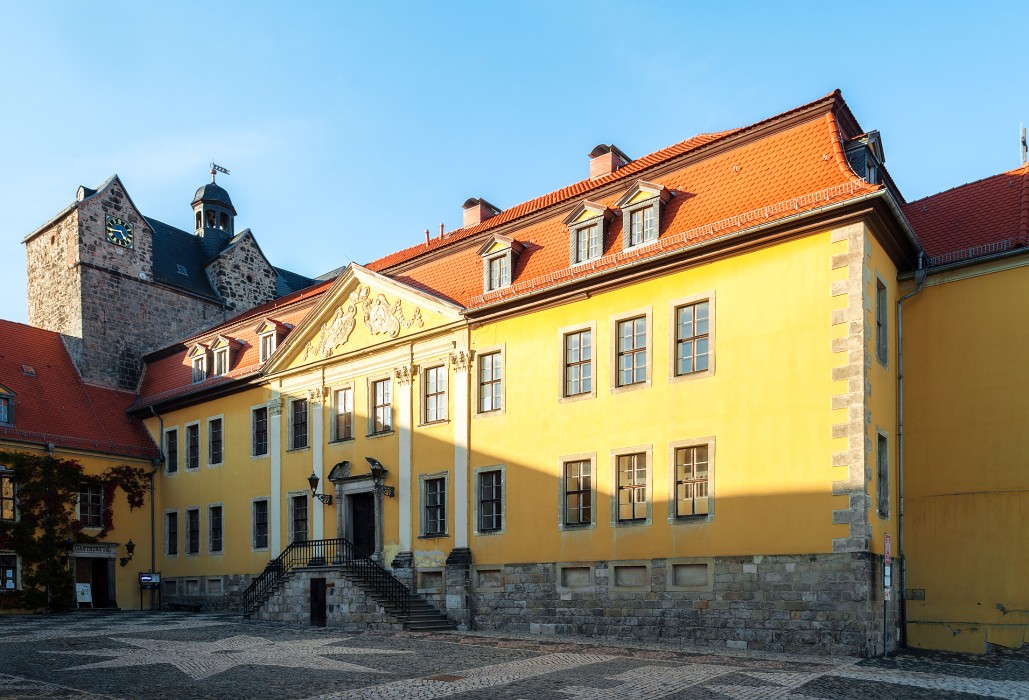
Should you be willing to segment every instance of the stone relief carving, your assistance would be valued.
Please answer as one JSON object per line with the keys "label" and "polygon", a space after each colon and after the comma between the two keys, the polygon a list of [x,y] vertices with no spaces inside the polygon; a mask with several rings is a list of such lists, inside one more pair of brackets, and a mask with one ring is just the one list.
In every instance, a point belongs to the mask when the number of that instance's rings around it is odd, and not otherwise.
{"label": "stone relief carving", "polygon": [[471,369],[474,356],[474,351],[458,350],[450,353],[449,357],[451,366],[456,371],[467,371]]}
{"label": "stone relief carving", "polygon": [[283,406],[283,401],[282,397],[272,399],[267,402],[268,411],[270,417],[276,417],[281,415]]}
{"label": "stone relief carving", "polygon": [[366,285],[360,285],[322,326],[317,337],[309,342],[305,350],[303,359],[322,359],[331,356],[337,348],[346,344],[356,326],[357,312],[361,309],[363,323],[371,334],[385,334],[392,338],[396,338],[402,330],[417,324],[419,328],[424,326],[420,308],[415,308],[410,318],[406,319],[402,306],[402,302],[399,298],[391,307],[383,293],[371,299],[372,289]]}
{"label": "stone relief carving", "polygon": [[394,377],[397,384],[401,386],[406,385],[411,383],[416,372],[414,365],[409,364],[405,364],[394,368]]}

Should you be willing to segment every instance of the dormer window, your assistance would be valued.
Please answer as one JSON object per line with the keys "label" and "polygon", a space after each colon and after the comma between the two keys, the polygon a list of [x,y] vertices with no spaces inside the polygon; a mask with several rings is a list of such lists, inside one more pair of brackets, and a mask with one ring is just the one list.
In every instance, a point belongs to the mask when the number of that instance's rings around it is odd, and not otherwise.
{"label": "dormer window", "polygon": [[878,131],[871,131],[852,138],[846,144],[845,149],[846,157],[854,172],[868,183],[873,185],[881,183],[882,179],[881,169],[885,161],[881,137]]}
{"label": "dormer window", "polygon": [[275,351],[278,345],[292,326],[288,324],[269,318],[262,321],[255,331],[259,338],[260,362],[265,363]]}
{"label": "dormer window", "polygon": [[229,353],[228,348],[222,348],[214,351],[214,368],[213,375],[218,376],[226,374],[229,368]]}
{"label": "dormer window", "polygon": [[232,363],[236,356],[236,351],[243,345],[242,342],[236,339],[219,335],[211,345],[211,350],[213,354],[213,371],[212,376],[221,376],[229,373]]}
{"label": "dormer window", "polygon": [[523,247],[518,241],[506,236],[495,234],[477,251],[484,262],[484,290],[487,292],[506,287],[512,285],[513,271],[517,258]]}
{"label": "dormer window", "polygon": [[585,200],[572,210],[563,222],[569,228],[570,242],[570,264],[575,265],[584,263],[601,257],[603,253],[605,236],[608,222],[611,216],[611,212],[606,206]]}
{"label": "dormer window", "polygon": [[208,372],[208,357],[210,353],[209,348],[205,345],[201,343],[196,343],[188,354],[192,369],[192,383],[199,383],[206,380]]}
{"label": "dormer window", "polygon": [[14,423],[14,408],[15,404],[14,395],[15,394],[2,385],[0,385],[0,426],[13,427]]}
{"label": "dormer window", "polygon": [[671,192],[664,186],[640,180],[615,202],[615,206],[622,210],[623,224],[623,248],[627,249],[656,241],[660,234],[660,219],[662,206],[671,196]]}

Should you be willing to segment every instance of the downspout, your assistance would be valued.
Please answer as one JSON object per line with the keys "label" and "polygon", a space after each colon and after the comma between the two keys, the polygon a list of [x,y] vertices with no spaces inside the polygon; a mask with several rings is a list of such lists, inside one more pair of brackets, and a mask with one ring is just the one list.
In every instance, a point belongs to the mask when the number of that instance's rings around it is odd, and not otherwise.
{"label": "downspout", "polygon": [[899,619],[901,635],[900,641],[901,645],[906,645],[906,558],[904,541],[904,431],[903,408],[904,386],[902,303],[920,292],[926,280],[928,270],[925,264],[925,256],[920,252],[915,277],[917,285],[914,290],[899,298],[897,302],[898,369],[898,534],[898,553],[900,557],[900,569],[899,584],[900,594]]}

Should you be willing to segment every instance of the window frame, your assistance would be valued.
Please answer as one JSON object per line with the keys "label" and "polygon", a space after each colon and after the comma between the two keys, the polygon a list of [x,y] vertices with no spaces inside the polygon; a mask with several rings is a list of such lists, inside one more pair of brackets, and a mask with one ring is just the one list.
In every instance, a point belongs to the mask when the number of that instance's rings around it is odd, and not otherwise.
{"label": "window frame", "polygon": [[[10,551],[0,552],[0,592],[14,591],[21,590],[21,584],[20,557],[16,552]],[[6,584],[8,579],[5,572],[8,568],[3,560],[8,557],[14,560],[10,568],[12,572],[11,581],[12,585],[9,588]]]}
{"label": "window frame", "polygon": [[[294,397],[289,399],[288,404],[288,451],[296,451],[310,449],[310,428],[311,408],[309,399],[306,397]],[[298,431],[298,415],[297,406],[301,404],[304,406],[303,417],[303,422],[304,430],[302,434],[303,440],[303,444],[298,444],[298,439],[301,435]]]}
{"label": "window frame", "polygon": [[[449,522],[450,506],[449,502],[450,490],[450,477],[449,472],[435,472],[437,473],[419,475],[419,539],[437,539],[449,537]],[[428,503],[428,492],[430,483],[441,482],[443,490],[442,502],[431,507]],[[429,531],[430,516],[429,508],[442,509],[442,531]]]}
{"label": "window frame", "polygon": [[[335,387],[331,392],[332,401],[331,442],[351,441],[355,439],[354,422],[355,424],[354,401],[355,392],[353,385]],[[340,417],[348,417],[349,434],[340,436]],[[340,412],[340,394],[345,394],[344,411]]]}
{"label": "window frame", "polygon": [[[259,404],[251,407],[250,412],[250,453],[251,459],[260,459],[270,457],[270,412],[267,404]],[[258,414],[263,410],[264,420],[264,452],[258,452]]]}
{"label": "window frame", "polygon": [[[185,509],[184,548],[184,554],[187,556],[199,556],[201,553],[201,536],[202,526],[200,510],[200,506],[190,506]],[[195,530],[191,521],[195,514]]]}
{"label": "window frame", "polygon": [[212,353],[213,357],[213,369],[211,375],[213,377],[226,375],[230,370],[230,353],[228,347],[216,348]]}
{"label": "window frame", "polygon": [[[672,495],[668,499],[668,523],[673,524],[695,524],[711,522],[714,518],[716,507],[716,439],[713,435],[679,440],[669,442],[667,455],[668,471],[668,493]],[[677,454],[679,449],[690,449],[698,447],[706,447],[708,455],[707,500],[707,514],[678,515],[678,469]]]}
{"label": "window frame", "polygon": [[[104,501],[104,489],[102,485],[96,484],[82,483],[79,488],[79,494],[76,506],[76,515],[81,524],[83,529],[94,529],[99,530],[103,529]],[[98,512],[94,515],[98,524],[90,524],[83,519],[83,494],[91,494],[95,488],[98,497],[96,505]]]}
{"label": "window frame", "polygon": [[[653,521],[653,445],[647,444],[612,449],[610,453],[611,460],[610,475],[612,487],[612,493],[610,499],[610,523],[612,527],[627,527],[650,526]],[[646,481],[641,487],[637,485],[632,487],[636,491],[642,491],[643,497],[643,517],[634,517],[630,519],[621,519],[619,506],[622,489],[622,483],[620,478],[622,458],[643,458],[643,474]]]}
{"label": "window frame", "polygon": [[[164,556],[171,557],[177,557],[179,554],[179,511],[175,509],[164,510],[163,527],[164,551]],[[173,518],[169,516],[173,516],[175,525],[174,532],[174,537],[171,536],[172,532],[170,525]]]}
{"label": "window frame", "polygon": [[484,258],[485,270],[485,291],[491,291],[504,288],[511,286],[512,280],[511,267],[512,269],[512,256],[509,249],[503,253]]}
{"label": "window frame", "polygon": [[885,279],[876,272],[874,285],[875,293],[874,303],[875,345],[875,356],[880,365],[887,369],[889,365],[889,290]]}
{"label": "window frame", "polygon": [[[665,186],[651,182],[637,180],[624,194],[615,201],[613,206],[621,210],[622,224],[622,250],[628,250],[653,244],[660,239],[663,207],[672,196],[672,192]],[[639,214],[641,221],[641,234],[638,241],[633,239],[632,220],[635,214]],[[646,221],[648,209],[651,215],[652,224],[651,235],[647,236]],[[648,196],[636,200],[639,193],[646,193]]]}
{"label": "window frame", "polygon": [[192,383],[194,384],[201,383],[208,378],[207,367],[207,361],[206,354],[191,358]]}
{"label": "window frame", "polygon": [[[501,415],[505,414],[507,405],[506,396],[506,343],[501,345],[482,349],[476,352],[474,360],[474,383],[475,405],[472,418]],[[496,381],[490,380],[489,384],[499,383],[500,406],[482,411],[483,401],[482,365],[484,358],[493,356],[499,354],[500,372],[500,379]]]}
{"label": "window frame", "polygon": [[[651,386],[652,382],[653,354],[653,344],[654,332],[652,307],[648,306],[642,308],[626,311],[610,317],[610,332],[611,336],[610,357],[610,392],[614,394],[642,389]],[[618,359],[620,355],[618,344],[618,335],[620,323],[634,321],[640,318],[645,319],[646,331],[646,339],[641,352],[645,352],[645,379],[624,385],[619,383],[619,376]],[[640,352],[640,349],[632,352]]]}
{"label": "window frame", "polygon": [[[224,504],[221,502],[217,503],[212,503],[207,505],[207,551],[209,555],[220,555],[224,553],[225,536],[225,527]],[[219,527],[218,540],[219,547],[215,548],[215,524],[217,521]],[[218,509],[219,513],[217,518],[214,517],[214,509]]]}
{"label": "window frame", "polygon": [[[207,465],[209,468],[223,466],[224,462],[225,440],[225,426],[224,415],[208,417],[207,422]],[[217,437],[217,454],[215,450],[216,446],[215,441]],[[215,456],[219,457],[219,461],[214,461]],[[217,432],[215,429],[215,423],[217,423]]]}
{"label": "window frame", "polygon": [[[202,459],[202,446],[203,442],[201,436],[200,421],[192,421],[184,425],[184,471],[199,471]],[[191,453],[191,439],[190,434],[192,430],[195,430],[196,440],[196,452],[195,457]]]}
{"label": "window frame", "polygon": [[[267,551],[270,547],[270,498],[266,496],[251,498],[250,514],[251,518],[251,537],[250,539],[251,551]],[[260,533],[258,529],[259,521],[257,517],[258,505],[259,503],[264,505],[264,520],[263,522],[264,532]],[[263,535],[264,541],[263,545],[259,544],[258,535]]]}
{"label": "window frame", "polygon": [[[388,375],[368,379],[368,406],[367,437],[372,437],[392,434],[395,426],[393,411],[393,385],[392,378]],[[379,403],[378,389],[380,385],[386,388],[388,394],[383,404]],[[379,424],[380,411],[382,411],[382,427],[378,430]]]}
{"label": "window frame", "polygon": [[[163,443],[165,457],[164,474],[168,476],[173,476],[179,472],[181,460],[181,452],[179,442],[179,426],[175,425],[165,429],[164,434],[164,445]],[[169,434],[173,434],[173,439],[169,440]]]}
{"label": "window frame", "polygon": [[[699,293],[671,300],[668,305],[669,342],[668,347],[668,381],[673,382],[690,381],[714,376],[716,364],[716,296],[714,290],[708,290]],[[678,312],[680,308],[706,302],[708,303],[708,366],[706,370],[695,371],[679,375],[677,357],[679,340],[678,335]]]}
{"label": "window frame", "polygon": [[[299,541],[306,541],[310,539],[311,527],[311,500],[307,491],[292,491],[287,494],[288,512],[288,524],[287,532],[290,544]],[[298,533],[296,528],[298,511],[297,506],[301,502],[303,503],[304,527],[303,536],[303,540],[299,540],[295,537]]]}
{"label": "window frame", "polygon": [[889,520],[891,507],[890,496],[890,459],[889,434],[880,428],[876,428],[876,511],[879,518],[883,520]]}
{"label": "window frame", "polygon": [[[558,458],[558,531],[572,531],[596,528],[597,518],[597,456],[595,452],[564,455]],[[577,489],[575,493],[589,493],[590,501],[590,518],[588,522],[584,521],[572,523],[568,523],[567,510],[567,465],[574,463],[587,463],[590,471],[590,484],[588,489]],[[581,471],[577,478],[582,479]]]}
{"label": "window frame", "polygon": [[[506,533],[506,517],[507,513],[506,502],[506,466],[502,464],[496,464],[473,469],[473,486],[474,490],[473,501],[473,536],[492,536]],[[482,527],[483,507],[484,502],[482,498],[481,481],[485,474],[499,474],[500,483],[499,487],[500,491],[498,499],[490,499],[499,503],[499,527],[487,529]]]}
{"label": "window frame", "polygon": [[[423,425],[449,422],[448,403],[449,376],[447,364],[442,363],[427,367],[422,372],[422,407],[421,416]],[[430,392],[430,373],[438,373],[435,382],[436,392]],[[434,418],[429,418],[429,410],[431,405],[435,405],[436,413]]]}
{"label": "window frame", "polygon": [[[4,466],[0,466],[0,522],[17,522],[19,518],[18,505],[18,487],[14,471]],[[4,495],[4,487],[6,482],[10,483],[10,496]],[[10,504],[10,517],[3,517],[9,500]],[[0,586],[0,592],[4,588]]]}
{"label": "window frame", "polygon": [[[596,216],[576,223],[570,226],[570,241],[571,245],[570,258],[570,263],[572,267],[585,264],[603,257],[606,237],[607,219],[602,213]],[[580,239],[584,233],[588,236],[584,240]],[[585,245],[585,256],[582,255],[583,251],[583,241]]]}
{"label": "window frame", "polygon": [[14,393],[1,386],[0,387],[0,426],[9,427],[14,427],[15,421],[16,398]]}
{"label": "window frame", "polygon": [[[587,324],[579,324],[558,329],[559,358],[558,397],[559,403],[573,402],[596,397],[597,391],[597,343],[596,322],[591,322]],[[588,331],[591,341],[591,358],[589,362],[591,375],[590,390],[574,394],[567,394],[567,375],[568,371],[567,354],[567,339],[570,335],[583,333]]]}
{"label": "window frame", "polygon": [[[263,363],[267,361],[277,348],[277,334],[274,330],[263,334],[259,334],[258,338],[259,352],[259,362]],[[266,344],[269,346],[267,349]]]}

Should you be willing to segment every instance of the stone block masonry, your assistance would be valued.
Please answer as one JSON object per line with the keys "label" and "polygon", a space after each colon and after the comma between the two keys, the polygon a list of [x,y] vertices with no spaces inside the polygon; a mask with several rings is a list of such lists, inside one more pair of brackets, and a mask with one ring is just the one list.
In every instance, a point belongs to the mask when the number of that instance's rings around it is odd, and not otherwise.
{"label": "stone block masonry", "polygon": [[872,656],[881,650],[882,602],[875,576],[881,576],[881,565],[872,554],[858,552],[831,554],[725,557],[701,559],[656,559],[649,562],[650,577],[635,575],[646,565],[639,562],[595,562],[476,565],[472,595],[472,628],[484,630],[611,636],[643,640],[668,639],[733,648],[822,654]]}
{"label": "stone block masonry", "polygon": [[378,631],[399,631],[403,629],[402,623],[387,612],[358,586],[331,567],[311,567],[302,571],[296,571],[284,580],[280,586],[265,602],[254,615],[255,619],[302,625],[310,625],[310,590],[312,578],[326,578],[326,626],[351,631],[373,630]]}

